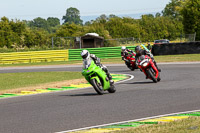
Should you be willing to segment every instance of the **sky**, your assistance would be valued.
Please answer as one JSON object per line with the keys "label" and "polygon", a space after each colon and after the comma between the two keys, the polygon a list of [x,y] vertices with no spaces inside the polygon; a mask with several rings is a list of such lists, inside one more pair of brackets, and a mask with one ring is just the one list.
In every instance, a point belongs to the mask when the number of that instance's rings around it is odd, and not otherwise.
{"label": "sky", "polygon": [[10,19],[29,20],[33,20],[34,18],[41,17],[47,19],[45,18],[52,17],[56,17],[60,19],[66,14],[66,9],[72,7],[73,7],[77,8],[80,12],[80,16],[85,18],[90,16],[100,16],[101,14],[105,14],[107,15],[112,14],[117,15],[124,14],[122,15],[129,14],[146,14],[150,13],[161,12],[164,8],[171,0],[97,0],[99,1],[91,0],[0,0],[0,18],[4,16],[8,17]]}

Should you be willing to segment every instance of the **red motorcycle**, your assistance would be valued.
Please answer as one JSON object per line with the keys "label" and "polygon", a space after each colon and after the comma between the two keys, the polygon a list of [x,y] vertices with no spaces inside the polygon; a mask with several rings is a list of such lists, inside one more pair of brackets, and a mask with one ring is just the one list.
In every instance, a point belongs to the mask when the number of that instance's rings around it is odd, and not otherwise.
{"label": "red motorcycle", "polygon": [[159,82],[161,80],[160,75],[160,74],[157,68],[150,57],[147,55],[144,55],[140,56],[137,62],[138,66],[138,69],[139,67],[141,71],[143,71],[146,76],[146,78],[151,79],[149,80],[154,80],[152,81],[156,83]]}
{"label": "red motorcycle", "polygon": [[129,55],[125,56],[123,60],[125,61],[125,63],[130,70],[133,71],[138,68],[136,67],[135,63],[135,59],[134,54],[127,54]]}

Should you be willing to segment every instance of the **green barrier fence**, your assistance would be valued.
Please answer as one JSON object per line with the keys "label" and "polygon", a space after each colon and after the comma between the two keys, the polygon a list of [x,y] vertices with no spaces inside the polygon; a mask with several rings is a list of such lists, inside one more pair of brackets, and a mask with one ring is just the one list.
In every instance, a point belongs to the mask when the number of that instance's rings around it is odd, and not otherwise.
{"label": "green barrier fence", "polygon": [[[94,54],[98,57],[101,58],[114,58],[121,57],[121,47],[105,47],[101,48],[84,48],[87,50],[92,54]],[[81,55],[80,55],[82,50],[84,49],[69,49],[69,60],[82,60]],[[127,48],[133,50],[134,52],[135,46],[127,46]]]}

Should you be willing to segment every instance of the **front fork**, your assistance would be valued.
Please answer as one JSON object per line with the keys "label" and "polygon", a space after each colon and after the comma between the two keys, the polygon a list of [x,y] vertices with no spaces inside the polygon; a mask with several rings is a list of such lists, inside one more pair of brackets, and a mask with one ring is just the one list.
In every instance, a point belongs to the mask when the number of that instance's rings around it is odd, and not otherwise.
{"label": "front fork", "polygon": [[151,63],[151,67],[152,67],[156,74],[155,76],[157,80],[157,77],[158,79],[159,74],[158,70],[153,61],[151,62],[149,63]]}

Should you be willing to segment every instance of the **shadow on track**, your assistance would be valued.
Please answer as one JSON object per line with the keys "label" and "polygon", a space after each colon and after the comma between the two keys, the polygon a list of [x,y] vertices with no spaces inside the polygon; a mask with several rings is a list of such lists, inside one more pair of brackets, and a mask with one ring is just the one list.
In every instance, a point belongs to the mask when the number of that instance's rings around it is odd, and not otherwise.
{"label": "shadow on track", "polygon": [[115,73],[118,72],[122,73],[123,72],[130,72],[132,70],[118,70],[120,71],[115,70],[113,71],[109,71],[114,73],[115,71]]}
{"label": "shadow on track", "polygon": [[[97,94],[97,93],[86,93],[82,94],[78,94],[66,95],[59,95],[62,96],[68,96],[75,97],[78,96],[76,97],[81,96],[102,96]],[[106,94],[108,93],[104,93],[104,95]]]}
{"label": "shadow on track", "polygon": [[141,81],[143,82],[138,82],[126,83],[118,83],[121,84],[155,84],[155,83],[151,81],[146,81],[148,82]]}

